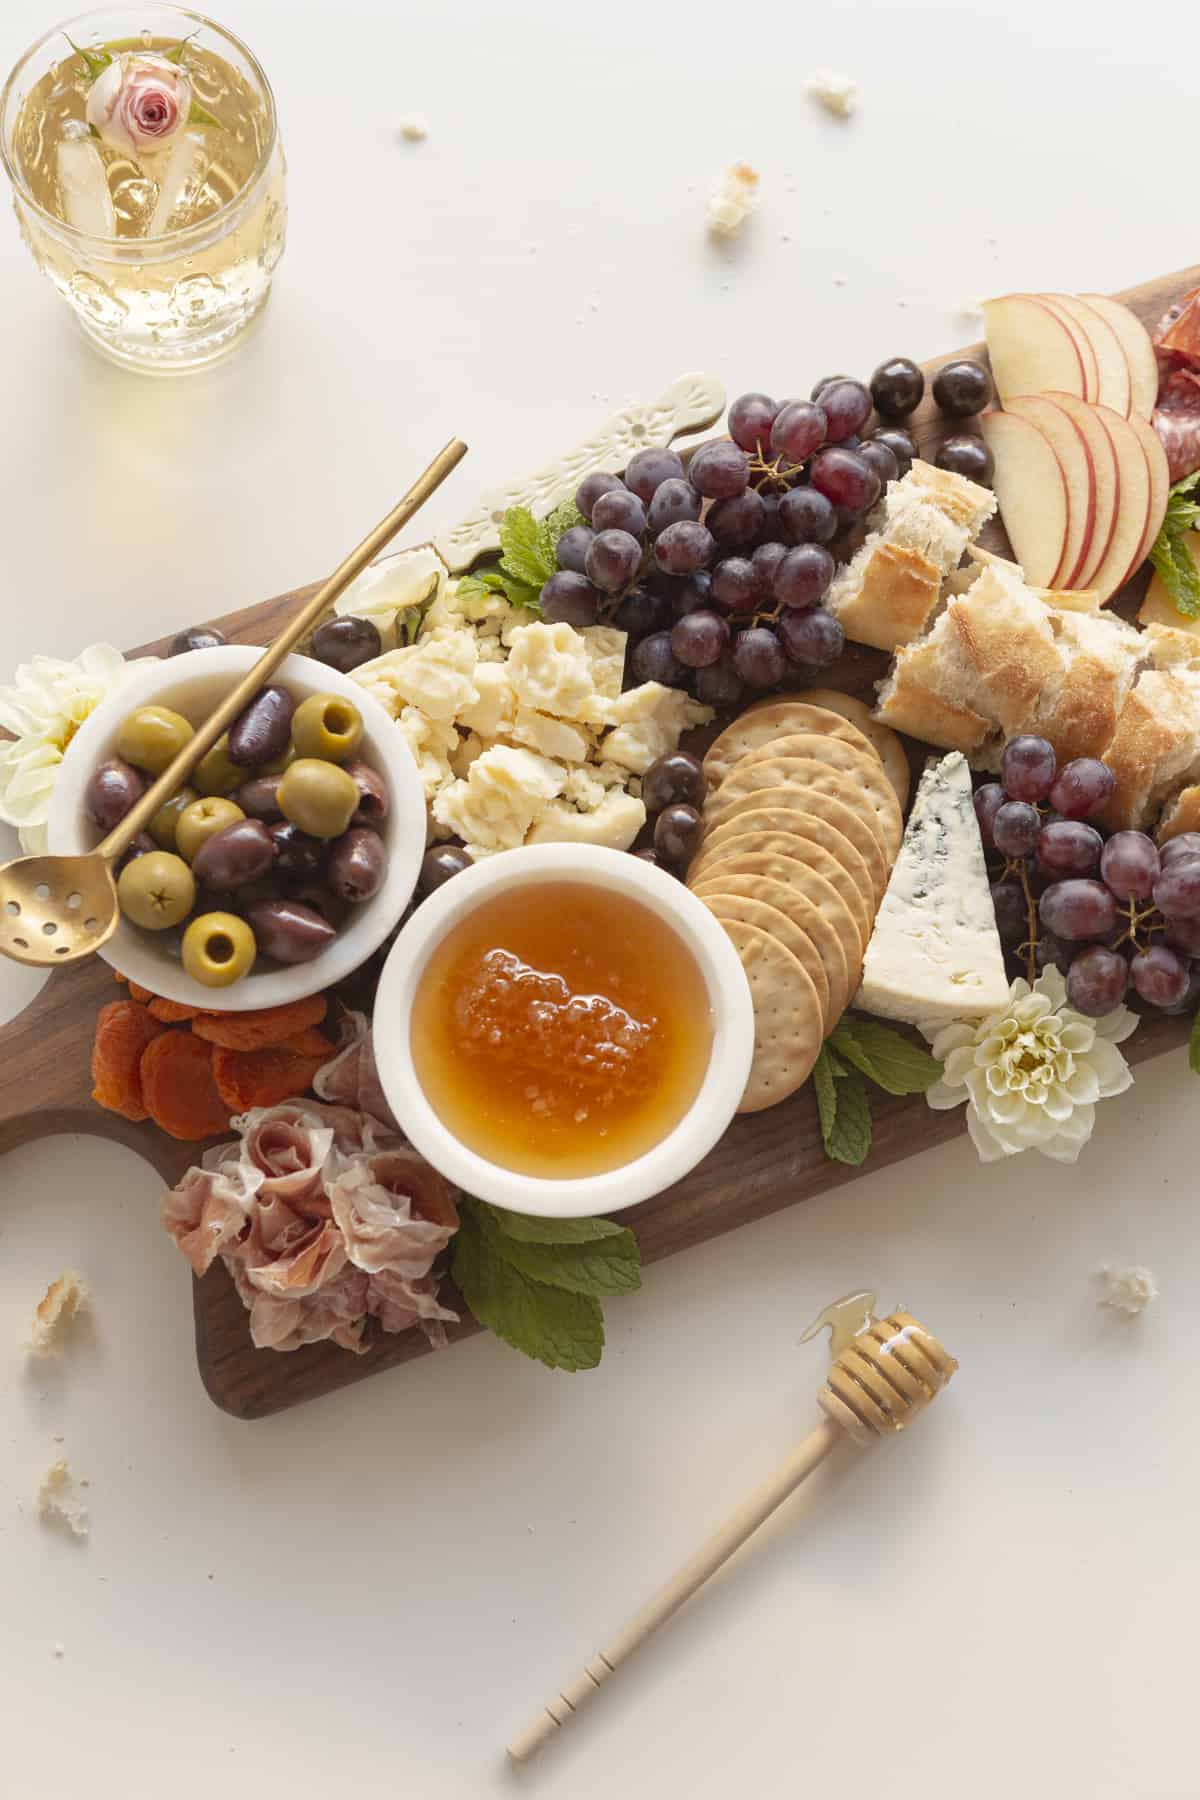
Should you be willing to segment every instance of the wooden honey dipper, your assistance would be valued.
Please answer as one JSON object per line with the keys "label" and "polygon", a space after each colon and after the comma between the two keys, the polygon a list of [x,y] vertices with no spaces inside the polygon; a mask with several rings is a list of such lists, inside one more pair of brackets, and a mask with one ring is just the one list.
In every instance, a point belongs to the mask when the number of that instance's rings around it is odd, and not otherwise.
{"label": "wooden honey dipper", "polygon": [[769,1478],[586,1665],[507,1746],[514,1763],[528,1762],[566,1724],[633,1652],[670,1619],[827,1457],[844,1436],[863,1449],[880,1437],[902,1430],[948,1383],[959,1365],[934,1336],[908,1313],[899,1309],[881,1320],[873,1317],[874,1294],[856,1293],[826,1309],[805,1335],[805,1340],[828,1323],[834,1361],[817,1399],[826,1417]]}

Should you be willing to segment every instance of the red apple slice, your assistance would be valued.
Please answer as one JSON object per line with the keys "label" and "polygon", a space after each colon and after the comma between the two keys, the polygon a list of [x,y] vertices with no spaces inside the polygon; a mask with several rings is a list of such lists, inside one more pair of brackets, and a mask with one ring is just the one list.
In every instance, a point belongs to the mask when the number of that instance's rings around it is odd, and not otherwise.
{"label": "red apple slice", "polygon": [[1158,369],[1152,342],[1145,328],[1129,308],[1107,296],[1095,294],[1086,294],[1079,297],[1097,311],[1111,327],[1120,344],[1129,368],[1131,391],[1130,410],[1150,419],[1158,393]]}
{"label": "red apple slice", "polygon": [[1091,576],[1100,565],[1109,548],[1122,498],[1119,466],[1115,448],[1099,411],[1071,395],[1053,394],[1048,396],[1069,416],[1088,442],[1096,478],[1096,507],[1091,542],[1082,565],[1076,575],[1076,585],[1085,588],[1089,586]]}
{"label": "red apple slice", "polygon": [[1096,506],[1097,481],[1090,448],[1083,432],[1067,412],[1045,395],[1011,397],[1005,405],[1008,413],[1027,420],[1041,431],[1050,443],[1057,457],[1067,487],[1068,529],[1061,561],[1050,585],[1057,588],[1073,588],[1086,560],[1093,540]]}
{"label": "red apple slice", "polygon": [[1165,516],[1170,486],[1169,468],[1165,448],[1152,426],[1137,414],[1132,414],[1128,422],[1140,440],[1147,459],[1151,488],[1148,518],[1143,538],[1134,561],[1125,578],[1130,578],[1146,559],[1161,528]]}
{"label": "red apple slice", "polygon": [[1090,402],[1100,399],[1100,375],[1097,357],[1091,339],[1067,307],[1061,303],[1064,297],[1053,294],[1040,294],[1034,297],[1058,317],[1071,335],[1082,365],[1084,381],[1084,398]]}
{"label": "red apple slice", "polygon": [[1077,325],[1089,341],[1097,364],[1099,380],[1097,394],[1088,396],[1112,408],[1123,416],[1129,416],[1131,389],[1129,366],[1120,342],[1108,320],[1090,303],[1074,295],[1055,295],[1054,299],[1060,311],[1066,313]]}
{"label": "red apple slice", "polygon": [[1132,419],[1127,420],[1108,408],[1096,406],[1095,410],[1111,437],[1120,470],[1120,502],[1110,543],[1104,556],[1086,583],[1097,590],[1106,602],[1113,596],[1139,565],[1142,545],[1152,513],[1152,483],[1150,462],[1143,440]]}
{"label": "red apple slice", "polygon": [[1062,560],[1069,532],[1067,483],[1054,448],[1038,427],[1014,413],[989,411],[980,416],[979,426],[995,460],[993,483],[1004,525],[1029,585],[1050,587]]}
{"label": "red apple slice", "polygon": [[1017,294],[983,302],[985,331],[996,390],[1003,404],[1012,395],[1030,395],[1053,389],[1085,397],[1085,373],[1076,343],[1063,320],[1034,296]]}

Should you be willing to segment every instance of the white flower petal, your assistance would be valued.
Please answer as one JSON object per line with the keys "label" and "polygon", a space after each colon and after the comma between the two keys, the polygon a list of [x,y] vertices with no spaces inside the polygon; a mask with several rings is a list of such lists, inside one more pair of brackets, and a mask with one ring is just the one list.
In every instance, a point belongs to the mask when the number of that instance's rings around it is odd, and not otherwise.
{"label": "white flower petal", "polygon": [[951,1087],[943,1081],[933,1083],[925,1092],[925,1101],[932,1110],[948,1110],[963,1103],[968,1097],[964,1086]]}
{"label": "white flower petal", "polygon": [[1001,1143],[975,1109],[971,1108],[968,1112],[967,1119],[968,1132],[981,1162],[988,1163],[999,1160],[1012,1152]]}
{"label": "white flower petal", "polygon": [[1139,1016],[1124,1006],[1120,1006],[1111,1013],[1094,1022],[1094,1028],[1098,1036],[1114,1044],[1122,1042],[1130,1036],[1137,1027]]}
{"label": "white flower petal", "polygon": [[1099,1038],[1094,1045],[1088,1059],[1088,1064],[1094,1071],[1099,1082],[1100,1098],[1106,1098],[1122,1092],[1133,1085],[1133,1076],[1121,1054],[1111,1042]]}
{"label": "white flower petal", "polygon": [[974,1039],[974,1032],[971,1026],[964,1022],[954,1022],[943,1027],[938,1027],[933,1035],[929,1037],[931,1052],[935,1059],[944,1062],[955,1051],[971,1045]]}

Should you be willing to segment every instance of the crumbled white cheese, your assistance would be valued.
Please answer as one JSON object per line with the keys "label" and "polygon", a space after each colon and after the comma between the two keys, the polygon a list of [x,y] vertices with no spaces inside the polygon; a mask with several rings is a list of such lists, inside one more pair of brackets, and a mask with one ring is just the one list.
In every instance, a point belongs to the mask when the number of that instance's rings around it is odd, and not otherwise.
{"label": "crumbled white cheese", "polygon": [[646,820],[646,811],[642,800],[615,788],[606,793],[598,808],[582,813],[558,798],[549,802],[529,834],[528,843],[570,842],[589,844],[619,850],[629,850]]}
{"label": "crumbled white cheese", "polygon": [[470,845],[490,850],[512,849],[523,843],[530,828],[545,810],[546,802],[562,793],[566,771],[557,763],[523,748],[495,745],[473,761],[465,779],[458,780],[438,794],[433,803],[434,817]]}
{"label": "crumbled white cheese", "polygon": [[453,724],[428,718],[417,706],[407,706],[401,710],[397,722],[404,734],[417,764],[427,803],[455,776],[450,759],[459,749],[459,736]]}
{"label": "crumbled white cheese", "polygon": [[726,170],[716,183],[709,198],[706,214],[707,229],[714,236],[732,238],[739,233],[746,219],[757,207],[759,174],[747,163],[736,163]]}
{"label": "crumbled white cheese", "polygon": [[585,639],[568,624],[539,622],[525,626],[513,632],[507,668],[510,681],[520,701],[533,709],[568,719],[583,719],[585,704],[594,694],[594,683]]}
{"label": "crumbled white cheese", "polygon": [[88,1515],[76,1490],[76,1485],[65,1458],[61,1458],[51,1465],[42,1478],[36,1496],[39,1516],[43,1521],[62,1524],[78,1537],[85,1538],[89,1532]]}
{"label": "crumbled white cheese", "polygon": [[564,720],[557,719],[522,705],[506,734],[515,743],[528,746],[543,756],[572,764],[581,764],[586,761],[591,747],[588,737],[576,726]]}
{"label": "crumbled white cheese", "polygon": [[1106,1264],[1098,1272],[1098,1278],[1104,1285],[1104,1290],[1098,1300],[1098,1304],[1131,1317],[1139,1316],[1147,1305],[1158,1297],[1158,1289],[1152,1272],[1143,1266],[1134,1265],[1126,1266]]}
{"label": "crumbled white cheese", "polygon": [[473,633],[461,631],[422,639],[416,644],[394,650],[355,669],[352,678],[379,699],[393,715],[398,717],[402,703],[419,707],[430,719],[450,723],[478,697],[473,675],[478,656]]}
{"label": "crumbled white cheese", "polygon": [[856,109],[858,94],[858,84],[848,76],[829,70],[818,70],[806,83],[806,89],[825,109],[838,118],[848,119]]}
{"label": "crumbled white cheese", "polygon": [[28,1348],[33,1355],[44,1356],[59,1350],[61,1336],[79,1312],[88,1304],[88,1290],[83,1277],[73,1270],[66,1270],[51,1283],[36,1308]]}
{"label": "crumbled white cheese", "polygon": [[397,123],[397,130],[400,137],[406,141],[415,143],[426,141],[430,132],[429,122],[425,115],[418,113],[403,116]]}

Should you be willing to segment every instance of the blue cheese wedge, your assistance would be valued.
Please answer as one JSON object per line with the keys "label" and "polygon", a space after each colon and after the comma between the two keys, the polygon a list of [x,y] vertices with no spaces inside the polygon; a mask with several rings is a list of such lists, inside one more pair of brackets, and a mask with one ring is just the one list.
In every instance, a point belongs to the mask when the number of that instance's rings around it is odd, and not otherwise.
{"label": "blue cheese wedge", "polygon": [[1005,1005],[1009,990],[972,797],[970,771],[963,755],[955,751],[927,768],[921,780],[900,851],[865,956],[862,984],[854,1005],[864,1011],[891,1020],[930,1025],[984,1015]]}

